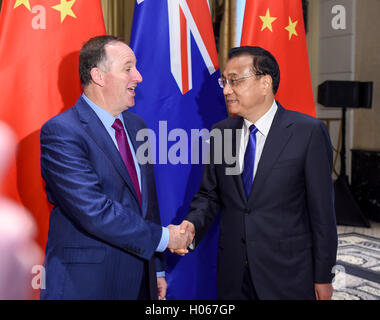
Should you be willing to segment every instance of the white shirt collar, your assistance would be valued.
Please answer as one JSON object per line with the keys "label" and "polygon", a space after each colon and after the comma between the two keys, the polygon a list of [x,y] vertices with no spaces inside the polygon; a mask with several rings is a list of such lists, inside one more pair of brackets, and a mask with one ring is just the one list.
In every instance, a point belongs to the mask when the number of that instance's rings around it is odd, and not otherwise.
{"label": "white shirt collar", "polygon": [[[270,109],[260,118],[254,123],[255,127],[257,128],[260,133],[266,137],[268,134],[275,115],[278,108],[277,103],[276,105],[275,99]],[[253,123],[246,119],[244,119],[244,124],[245,130],[249,132],[249,128]]]}

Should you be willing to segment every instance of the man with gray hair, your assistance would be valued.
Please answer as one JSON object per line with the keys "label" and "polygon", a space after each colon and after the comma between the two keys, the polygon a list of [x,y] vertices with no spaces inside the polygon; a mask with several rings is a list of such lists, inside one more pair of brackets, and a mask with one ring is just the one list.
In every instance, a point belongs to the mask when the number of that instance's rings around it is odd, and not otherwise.
{"label": "man with gray hair", "polygon": [[41,129],[41,172],[45,181],[48,199],[54,206],[51,212],[45,262],[46,270],[46,290],[41,290],[41,299],[165,299],[167,285],[164,275],[165,266],[163,252],[167,247],[176,248],[186,245],[189,237],[180,233],[178,228],[161,226],[155,186],[153,167],[149,164],[139,165],[135,152],[141,144],[136,138],[137,132],[146,127],[143,120],[127,110],[135,104],[135,89],[143,79],[136,67],[136,58],[130,47],[122,39],[111,36],[100,36],[91,39],[82,47],[79,59],[79,73],[84,92],[74,107],[48,121]]}

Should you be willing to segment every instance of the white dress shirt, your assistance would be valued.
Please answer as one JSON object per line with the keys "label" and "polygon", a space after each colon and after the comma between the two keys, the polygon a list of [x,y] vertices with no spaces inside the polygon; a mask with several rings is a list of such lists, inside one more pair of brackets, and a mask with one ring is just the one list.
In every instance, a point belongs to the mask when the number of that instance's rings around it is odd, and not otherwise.
{"label": "white dress shirt", "polygon": [[[267,137],[273,121],[275,115],[278,108],[276,103],[274,100],[271,108],[260,118],[254,124],[258,130],[256,134],[256,146],[255,155],[254,172],[254,176],[255,176],[264,146]],[[243,171],[245,150],[248,144],[250,132],[249,128],[253,123],[252,123],[246,119],[244,119],[242,130],[239,152],[239,164],[240,172]]]}

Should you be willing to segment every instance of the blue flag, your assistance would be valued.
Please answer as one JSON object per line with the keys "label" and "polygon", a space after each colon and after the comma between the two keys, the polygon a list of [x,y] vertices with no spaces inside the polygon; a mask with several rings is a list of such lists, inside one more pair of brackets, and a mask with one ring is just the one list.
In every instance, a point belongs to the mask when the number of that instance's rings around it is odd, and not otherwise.
{"label": "blue flag", "polygon": [[[132,111],[140,115],[154,132],[156,144],[152,146],[159,205],[163,225],[180,224],[187,213],[192,199],[200,186],[202,171],[202,153],[198,157],[198,163],[193,152],[196,139],[191,136],[193,132],[204,128],[210,130],[213,124],[228,117],[222,92],[217,80],[220,74],[210,12],[207,0],[136,0],[130,45],[137,58],[137,67],[143,77],[143,81],[136,90],[136,104]],[[218,220],[212,226],[195,251],[181,257],[166,251],[167,263],[166,277],[168,284],[167,299],[216,299],[216,277]]]}

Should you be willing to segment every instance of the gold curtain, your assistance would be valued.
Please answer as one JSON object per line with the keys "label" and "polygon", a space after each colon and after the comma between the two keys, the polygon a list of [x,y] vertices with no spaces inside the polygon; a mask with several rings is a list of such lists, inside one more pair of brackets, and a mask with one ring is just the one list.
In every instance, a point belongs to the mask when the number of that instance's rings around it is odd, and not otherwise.
{"label": "gold curtain", "polygon": [[227,59],[229,49],[236,46],[236,0],[216,0],[219,5],[223,5],[222,19],[220,28],[219,37],[218,53],[219,63],[222,71],[225,63]]}
{"label": "gold curtain", "polygon": [[131,33],[131,28],[132,24],[135,1],[115,0],[101,0],[103,12],[107,34],[117,36],[123,38],[128,44],[130,39]]}

